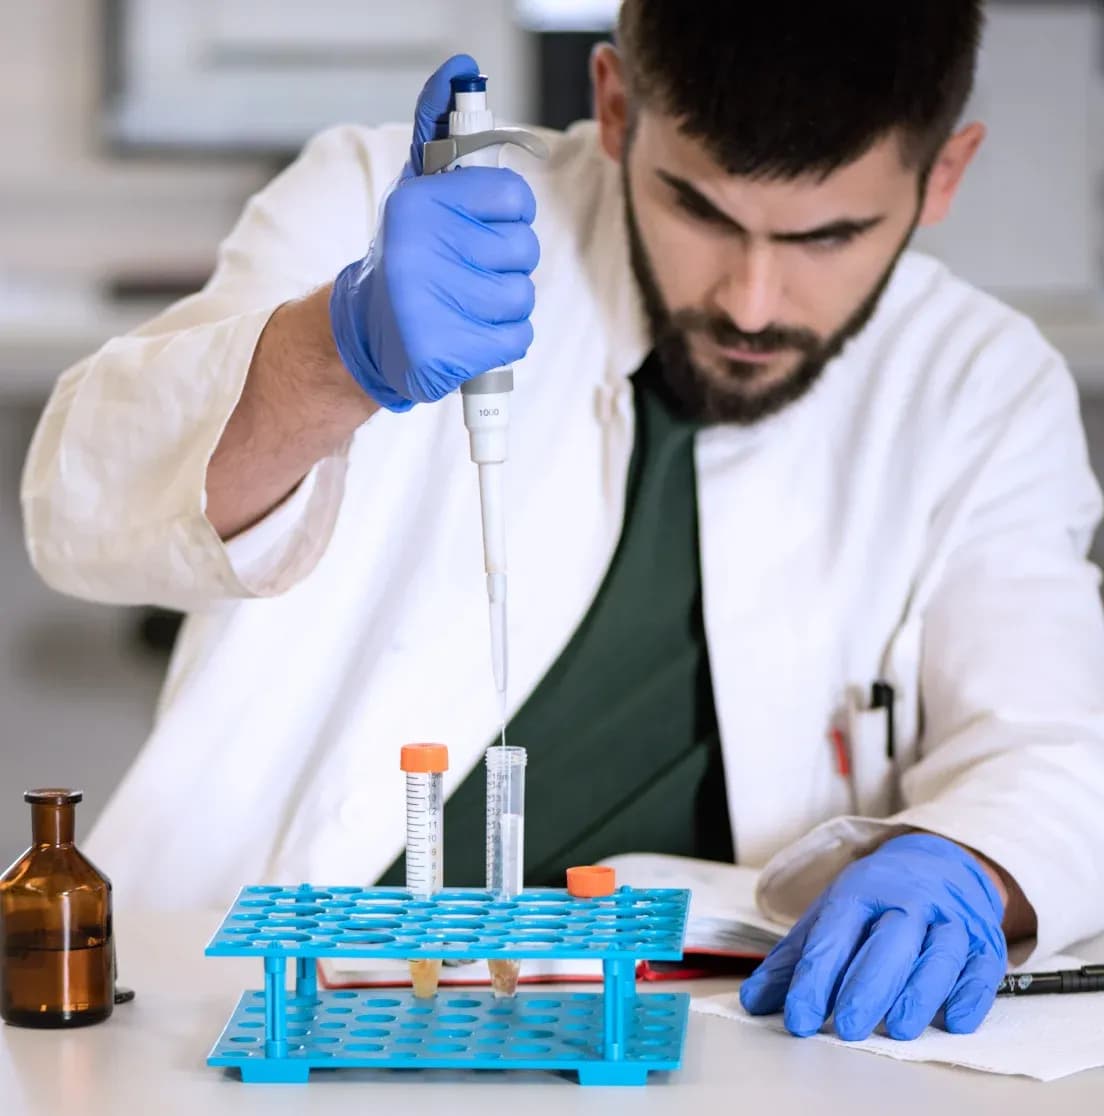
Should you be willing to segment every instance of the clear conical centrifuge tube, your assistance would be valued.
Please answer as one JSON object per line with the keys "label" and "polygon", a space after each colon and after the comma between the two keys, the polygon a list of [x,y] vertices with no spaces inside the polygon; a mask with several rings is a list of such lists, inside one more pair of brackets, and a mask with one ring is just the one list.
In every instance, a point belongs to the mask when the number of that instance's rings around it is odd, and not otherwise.
{"label": "clear conical centrifuge tube", "polygon": [[[486,886],[498,899],[511,899],[521,892],[523,884],[524,846],[524,806],[526,751],[521,747],[496,745],[488,749],[486,755],[487,781],[486,812]],[[506,997],[515,995],[521,961],[507,957],[488,960],[495,997]]]}
{"label": "clear conical centrifuge tube", "polygon": [[[403,747],[401,753],[401,768],[406,774],[406,885],[416,899],[428,899],[443,887],[443,774],[448,768],[448,748],[441,744],[411,744]],[[414,997],[431,998],[436,994],[441,968],[441,959],[418,959],[409,961]]]}

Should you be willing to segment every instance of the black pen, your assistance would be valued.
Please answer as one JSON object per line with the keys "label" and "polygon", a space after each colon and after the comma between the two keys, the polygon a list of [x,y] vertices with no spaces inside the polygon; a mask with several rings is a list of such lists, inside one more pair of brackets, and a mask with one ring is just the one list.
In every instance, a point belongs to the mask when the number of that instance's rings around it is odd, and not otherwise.
{"label": "black pen", "polygon": [[1081,969],[1034,973],[1008,973],[997,987],[997,995],[1034,995],[1038,994],[1104,991],[1104,964],[1085,965]]}
{"label": "black pen", "polygon": [[895,696],[893,688],[887,681],[879,679],[872,683],[870,705],[871,709],[886,708],[886,754],[888,759],[892,760],[895,755],[895,736],[894,713]]}

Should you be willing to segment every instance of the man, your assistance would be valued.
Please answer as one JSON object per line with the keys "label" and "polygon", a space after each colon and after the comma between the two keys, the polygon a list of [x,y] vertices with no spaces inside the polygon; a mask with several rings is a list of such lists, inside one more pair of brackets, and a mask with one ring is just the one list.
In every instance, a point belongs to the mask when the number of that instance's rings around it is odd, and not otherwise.
{"label": "man", "polygon": [[[861,1038],[882,1020],[892,1037],[912,1038],[939,1014],[948,1030],[972,1031],[988,1011],[1012,940],[1048,952],[1104,928],[1104,637],[1094,571],[1083,558],[1099,512],[1069,372],[1029,322],[905,248],[914,229],[945,215],[984,129],[955,126],[972,84],[981,0],[704,5],[625,0],[618,39],[592,59],[598,121],[552,136],[548,163],[509,151],[506,166],[419,178],[422,147],[449,106],[449,79],[477,68],[460,55],[429,79],[410,132],[346,128],[325,134],[248,206],[205,290],[65,373],[42,419],[25,472],[28,547],[41,574],[59,589],[107,601],[157,602],[189,611],[153,733],[90,841],[125,901],[184,906],[224,902],[243,881],[395,879],[403,826],[396,750],[409,739],[449,741],[449,882],[480,883],[481,754],[500,726],[489,670],[476,486],[455,390],[469,376],[515,361],[509,488],[512,683],[508,738],[528,747],[527,879],[557,883],[566,865],[636,848],[763,864],[760,902],[797,925],[742,990],[749,1011],[780,1011],[794,1034],[813,1033],[831,1016],[844,1038]],[[870,703],[874,680],[893,686],[893,700]]]}

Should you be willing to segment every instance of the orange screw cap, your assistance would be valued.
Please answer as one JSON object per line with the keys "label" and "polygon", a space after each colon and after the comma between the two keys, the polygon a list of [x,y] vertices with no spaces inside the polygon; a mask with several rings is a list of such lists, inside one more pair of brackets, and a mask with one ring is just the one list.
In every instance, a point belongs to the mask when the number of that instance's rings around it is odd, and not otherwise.
{"label": "orange screw cap", "polygon": [[567,890],[572,896],[580,898],[595,898],[612,894],[616,888],[616,880],[615,871],[612,867],[593,865],[573,867],[567,870]]}
{"label": "orange screw cap", "polygon": [[408,773],[440,773],[448,770],[448,750],[446,745],[437,743],[416,743],[403,746],[401,750],[401,770]]}

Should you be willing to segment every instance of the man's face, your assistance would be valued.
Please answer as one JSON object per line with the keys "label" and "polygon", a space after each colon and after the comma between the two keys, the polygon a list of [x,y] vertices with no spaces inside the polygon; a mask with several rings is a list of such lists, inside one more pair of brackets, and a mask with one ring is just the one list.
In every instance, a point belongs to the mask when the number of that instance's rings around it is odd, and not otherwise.
{"label": "man's face", "polygon": [[641,109],[622,159],[631,258],[668,385],[684,414],[704,421],[751,423],[775,413],[804,394],[814,384],[824,367],[868,321],[917,222],[921,195],[918,171],[904,166],[896,138],[888,136],[860,158],[823,179],[755,180],[733,176],[717,165],[701,143],[682,134],[673,119]]}

